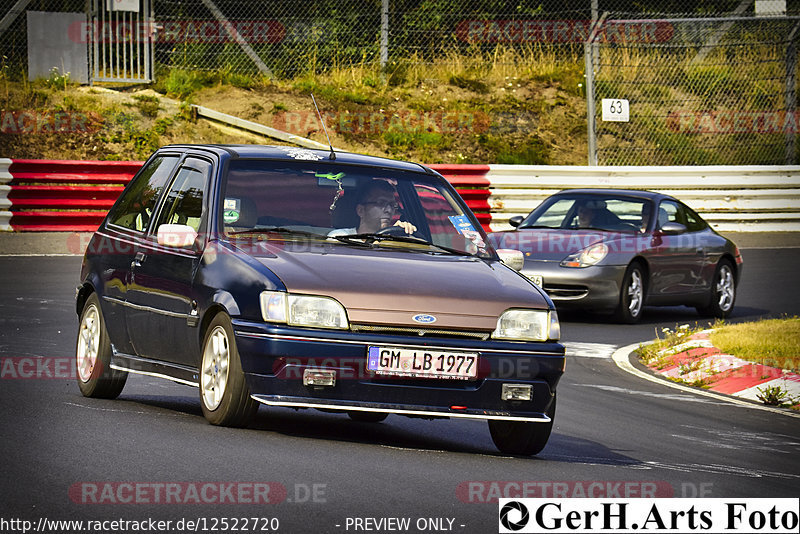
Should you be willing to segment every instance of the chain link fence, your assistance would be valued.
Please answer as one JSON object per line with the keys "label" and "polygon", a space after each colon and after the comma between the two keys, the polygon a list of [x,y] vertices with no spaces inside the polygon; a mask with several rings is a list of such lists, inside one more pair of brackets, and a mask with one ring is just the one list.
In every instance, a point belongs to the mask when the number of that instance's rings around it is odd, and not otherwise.
{"label": "chain link fence", "polygon": [[[93,33],[108,41],[144,39],[150,42],[156,80],[170,69],[210,70],[284,78],[319,73],[333,68],[362,65],[391,72],[405,65],[469,60],[491,62],[534,60],[530,50],[545,52],[572,64],[586,52],[589,162],[605,165],[672,164],[766,164],[797,162],[797,47],[800,0],[787,0],[781,17],[759,17],[757,0],[540,0],[262,0],[134,0],[151,7],[152,18],[134,27],[114,23]],[[87,13],[87,21],[94,20],[91,6],[100,4],[84,0],[0,0],[0,46],[3,74],[25,75],[27,62],[26,11]],[[603,121],[603,102],[628,100],[628,122]]]}
{"label": "chain link fence", "polygon": [[662,16],[644,19],[612,12],[602,23],[586,50],[587,72],[594,75],[587,87],[595,93],[588,103],[590,162],[605,165],[695,165],[788,164],[797,163],[798,114],[796,110],[798,45],[800,34],[800,17],[707,17],[677,18]]}
{"label": "chain link fence", "polygon": [[[428,63],[453,54],[483,52],[491,55],[499,45],[510,48],[541,47],[565,50],[580,48],[587,37],[593,20],[606,11],[639,17],[652,12],[687,13],[715,16],[726,14],[750,15],[754,13],[755,0],[713,0],[699,3],[685,0],[352,0],[139,0],[150,4],[153,19],[136,28],[121,26],[111,28],[112,38],[129,39],[138,37],[152,39],[156,63],[162,67],[181,67],[249,73],[261,71],[277,77],[293,76],[299,73],[323,71],[334,66],[402,62]],[[27,50],[25,11],[82,13],[89,11],[92,3],[85,0],[0,0],[0,49],[7,62],[24,69]],[[800,0],[786,0],[787,15],[800,15]]]}

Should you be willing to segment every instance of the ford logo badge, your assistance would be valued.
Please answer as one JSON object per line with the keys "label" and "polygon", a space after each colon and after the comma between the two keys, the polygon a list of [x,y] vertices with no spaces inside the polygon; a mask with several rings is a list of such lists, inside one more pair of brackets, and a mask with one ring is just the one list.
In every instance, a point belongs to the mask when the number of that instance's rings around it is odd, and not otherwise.
{"label": "ford logo badge", "polygon": [[416,322],[424,324],[430,324],[436,322],[437,318],[434,316],[427,314],[417,314],[411,318]]}

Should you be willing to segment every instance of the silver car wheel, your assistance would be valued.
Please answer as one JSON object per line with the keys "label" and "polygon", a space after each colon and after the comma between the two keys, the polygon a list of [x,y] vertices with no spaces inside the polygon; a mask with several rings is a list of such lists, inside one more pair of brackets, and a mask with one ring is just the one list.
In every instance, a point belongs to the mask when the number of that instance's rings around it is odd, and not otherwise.
{"label": "silver car wheel", "polygon": [[726,312],[730,310],[734,303],[735,291],[735,283],[733,273],[731,269],[728,265],[724,264],[720,266],[720,268],[715,289],[717,295],[719,307],[721,311]]}
{"label": "silver car wheel", "polygon": [[631,273],[630,282],[627,291],[629,298],[629,302],[628,309],[632,317],[637,317],[640,313],[643,305],[644,289],[641,274],[638,270],[633,270]]}
{"label": "silver car wheel", "polygon": [[91,304],[83,316],[79,329],[78,341],[76,355],[78,376],[82,382],[88,382],[91,378],[95,367],[97,363],[98,353],[100,342],[100,319],[97,307]]}
{"label": "silver car wheel", "polygon": [[227,333],[223,327],[217,326],[211,333],[208,338],[204,349],[202,362],[201,395],[207,408],[213,411],[220,405],[227,386],[230,357],[229,342]]}

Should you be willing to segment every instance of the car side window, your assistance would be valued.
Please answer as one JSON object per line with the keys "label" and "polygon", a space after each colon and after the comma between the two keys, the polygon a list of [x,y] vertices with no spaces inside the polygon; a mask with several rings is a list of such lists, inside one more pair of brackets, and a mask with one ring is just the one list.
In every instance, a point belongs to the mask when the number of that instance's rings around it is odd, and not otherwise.
{"label": "car side window", "polygon": [[157,156],[141,171],[114,209],[109,218],[110,224],[137,231],[143,231],[147,229],[158,199],[179,158],[177,155]]}
{"label": "car side window", "polygon": [[211,172],[211,164],[203,160],[188,158],[181,166],[177,173],[167,194],[157,220],[156,229],[163,224],[181,224],[189,226],[199,233],[203,219],[204,204],[203,200],[205,187]]}
{"label": "car side window", "polygon": [[672,222],[683,224],[680,215],[680,208],[675,202],[666,200],[660,203],[657,215],[657,229],[661,229],[665,223]]}
{"label": "car side window", "polygon": [[684,206],[684,209],[683,209],[686,220],[686,224],[688,231],[693,232],[701,231],[707,227],[706,222],[701,219],[699,215],[698,215],[690,209]]}

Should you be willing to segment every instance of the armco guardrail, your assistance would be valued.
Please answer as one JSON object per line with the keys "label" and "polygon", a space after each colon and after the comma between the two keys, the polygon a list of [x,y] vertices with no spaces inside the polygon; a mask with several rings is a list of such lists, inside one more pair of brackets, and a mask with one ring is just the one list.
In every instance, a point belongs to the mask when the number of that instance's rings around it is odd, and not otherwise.
{"label": "armco guardrail", "polygon": [[[11,231],[94,231],[123,189],[144,162],[34,160],[0,159],[0,230]],[[489,169],[488,165],[435,165],[434,167],[452,183],[474,212],[486,230],[490,230],[491,216],[489,202],[489,182],[485,177]]]}
{"label": "armco guardrail", "polygon": [[[507,219],[515,215],[525,215],[550,194],[565,188],[590,187],[648,189],[665,192],[682,200],[699,212],[716,228],[722,231],[800,231],[800,166],[692,167],[585,167],[563,166],[461,165],[432,165],[452,183],[476,213],[484,229],[508,230]],[[31,231],[91,231],[96,228],[125,185],[141,166],[141,162],[23,160],[0,159],[0,230]]]}
{"label": "armco guardrail", "polygon": [[674,167],[602,167],[491,165],[487,177],[490,183],[490,202],[494,230],[509,229],[508,218],[528,213],[549,195],[566,188],[616,188],[647,189],[666,193],[678,198],[700,213],[713,227],[721,231],[800,231],[800,166],[696,166]]}
{"label": "armco guardrail", "polygon": [[0,163],[0,188],[0,229],[19,231],[94,231],[127,183],[141,166],[141,162],[46,160],[12,160],[2,159]]}

